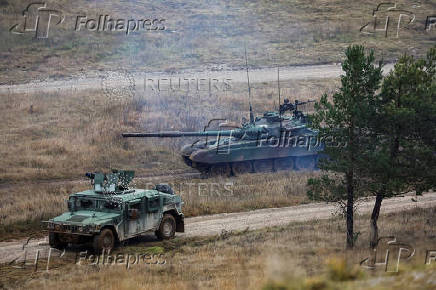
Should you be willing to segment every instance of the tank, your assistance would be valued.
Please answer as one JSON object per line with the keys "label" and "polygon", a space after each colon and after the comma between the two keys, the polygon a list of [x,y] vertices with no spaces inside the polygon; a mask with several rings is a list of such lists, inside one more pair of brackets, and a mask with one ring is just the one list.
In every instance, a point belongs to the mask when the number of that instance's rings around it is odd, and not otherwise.
{"label": "tank", "polygon": [[[193,137],[205,137],[190,144],[185,145],[181,150],[182,158],[187,165],[196,169],[207,176],[216,175],[237,175],[245,173],[250,173],[283,170],[304,170],[309,171],[317,169],[319,154],[324,146],[318,137],[318,131],[310,128],[308,118],[298,107],[312,101],[302,102],[296,101],[292,104],[287,99],[281,104],[278,111],[269,111],[255,118],[250,112],[250,121],[243,121],[241,125],[235,125],[227,123],[220,124],[220,130],[206,130],[207,125],[203,131],[195,132],[182,132],[172,131],[148,133],[123,133],[122,136],[126,138],[170,138]],[[223,130],[224,126],[228,130]]]}

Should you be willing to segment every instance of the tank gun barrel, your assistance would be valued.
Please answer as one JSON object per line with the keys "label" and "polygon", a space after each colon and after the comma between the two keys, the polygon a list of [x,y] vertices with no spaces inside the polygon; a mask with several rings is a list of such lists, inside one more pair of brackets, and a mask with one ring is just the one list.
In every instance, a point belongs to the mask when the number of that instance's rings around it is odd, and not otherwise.
{"label": "tank gun barrel", "polygon": [[207,136],[237,136],[239,132],[239,130],[223,130],[221,131],[214,131],[192,132],[169,131],[150,133],[124,133],[123,132],[122,137],[127,138],[147,138],[151,137],[164,138],[190,137]]}

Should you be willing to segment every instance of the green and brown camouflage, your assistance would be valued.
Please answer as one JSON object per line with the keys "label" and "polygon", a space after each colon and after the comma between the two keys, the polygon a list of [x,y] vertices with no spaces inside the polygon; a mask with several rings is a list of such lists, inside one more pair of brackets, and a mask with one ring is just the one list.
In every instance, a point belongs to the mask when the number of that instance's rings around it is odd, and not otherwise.
{"label": "green and brown camouflage", "polygon": [[167,185],[156,185],[154,191],[127,187],[135,175],[133,171],[120,171],[114,170],[111,174],[95,173],[87,173],[86,176],[91,179],[94,188],[69,195],[68,202],[68,211],[46,222],[49,233],[49,241],[51,246],[57,248],[65,247],[69,243],[75,244],[91,242],[96,251],[114,247],[114,244],[149,232],[154,233],[160,238],[165,239],[174,237],[174,232],[184,232],[184,216],[182,212],[183,203],[179,195],[175,195],[172,189]]}
{"label": "green and brown camouflage", "polygon": [[[206,137],[206,140],[198,140],[191,144],[184,145],[181,150],[181,154],[186,164],[197,169],[204,174],[219,174],[236,175],[241,173],[283,170],[313,170],[317,168],[318,152],[323,151],[324,145],[318,138],[318,131],[310,128],[307,117],[302,111],[298,110],[298,106],[308,103],[296,101],[292,104],[286,99],[278,111],[267,112],[249,122],[244,122],[239,126],[230,130],[224,130],[206,131],[209,125],[205,127],[204,131],[196,132],[169,132],[141,133],[125,133],[121,135],[127,138],[132,137],[151,138],[149,137],[165,138],[188,137]],[[286,112],[293,112],[286,116]]]}

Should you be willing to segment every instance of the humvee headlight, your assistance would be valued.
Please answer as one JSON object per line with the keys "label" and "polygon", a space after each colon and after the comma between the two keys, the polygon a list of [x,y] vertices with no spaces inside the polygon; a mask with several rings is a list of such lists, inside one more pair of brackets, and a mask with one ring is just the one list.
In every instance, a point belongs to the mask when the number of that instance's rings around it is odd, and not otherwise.
{"label": "humvee headlight", "polygon": [[54,226],[54,228],[56,231],[60,231],[61,230],[61,226],[57,224]]}
{"label": "humvee headlight", "polygon": [[81,226],[79,226],[78,229],[79,232],[83,232],[84,228]]}
{"label": "humvee headlight", "polygon": [[96,232],[97,230],[98,232],[101,226],[99,225],[90,225],[88,230]]}

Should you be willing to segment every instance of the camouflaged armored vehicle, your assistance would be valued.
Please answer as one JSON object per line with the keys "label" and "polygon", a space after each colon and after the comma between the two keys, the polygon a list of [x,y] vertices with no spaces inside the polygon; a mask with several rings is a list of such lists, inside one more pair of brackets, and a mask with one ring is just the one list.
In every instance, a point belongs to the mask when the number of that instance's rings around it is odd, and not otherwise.
{"label": "camouflaged armored vehicle", "polygon": [[206,140],[198,140],[193,143],[185,145],[181,150],[181,154],[184,161],[188,166],[195,168],[205,175],[237,175],[242,173],[284,170],[316,170],[320,152],[325,148],[318,138],[318,131],[310,128],[306,115],[298,107],[307,103],[296,101],[292,103],[285,99],[279,110],[266,112],[261,116],[254,118],[250,107],[250,121],[244,123],[229,130],[206,131],[207,125],[203,132],[168,132],[146,133],[123,133],[122,137],[154,137],[163,138],[186,137],[206,137]]}
{"label": "camouflaged armored vehicle", "polygon": [[68,201],[68,211],[46,222],[49,234],[49,243],[52,248],[64,248],[70,243],[74,244],[91,243],[95,251],[99,252],[105,249],[111,249],[118,243],[149,232],[154,232],[159,239],[172,239],[176,232],[184,232],[184,216],[181,209],[183,203],[180,196],[174,194],[170,186],[164,184],[156,185],[154,190],[135,189],[127,187],[135,175],[133,171],[121,171],[113,170],[112,174],[94,173],[87,173],[86,176],[91,179],[92,189],[76,193],[70,195]]}

